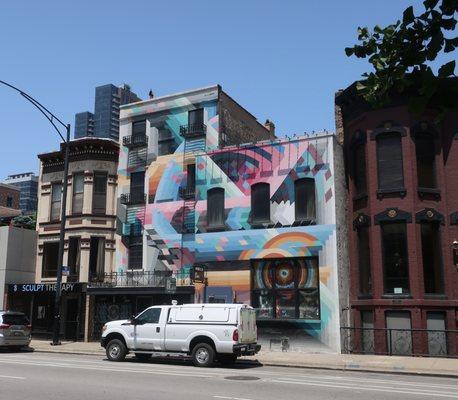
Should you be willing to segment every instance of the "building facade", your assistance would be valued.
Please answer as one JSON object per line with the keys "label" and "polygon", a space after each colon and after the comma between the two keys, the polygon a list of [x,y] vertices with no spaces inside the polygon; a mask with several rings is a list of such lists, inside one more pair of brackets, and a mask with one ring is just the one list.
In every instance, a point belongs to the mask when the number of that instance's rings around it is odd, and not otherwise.
{"label": "building facade", "polygon": [[[457,131],[458,113],[452,109],[437,123],[437,112],[432,107],[419,116],[409,112],[406,98],[393,96],[391,105],[381,109],[372,109],[357,95],[355,83],[337,95],[336,101],[342,120],[337,125],[342,127],[342,136],[344,143],[348,190],[347,213],[349,224],[351,324],[345,331],[348,351],[388,354],[456,355],[458,350],[458,335],[450,331],[457,329],[458,315],[458,174],[458,136]],[[456,87],[457,80],[451,80],[450,88]]]}
{"label": "building facade", "polygon": [[12,304],[28,305],[32,310],[33,334],[47,335],[52,331],[55,284],[58,267],[58,255],[63,183],[68,186],[68,192],[66,208],[67,216],[65,231],[62,290],[62,337],[69,339],[80,339],[87,336],[90,302],[85,294],[88,281],[103,279],[104,274],[113,270],[115,261],[116,203],[117,168],[119,149],[117,142],[109,139],[83,138],[71,141],[68,177],[63,178],[63,145],[61,150],[38,155],[41,164],[39,179],[37,225],[38,237],[35,280],[28,285],[20,285],[15,293],[10,292]]}
{"label": "building facade", "polygon": [[[207,302],[241,302],[253,305],[257,310],[260,341],[269,346],[281,344],[295,350],[309,350],[340,351],[339,274],[344,272],[345,252],[337,225],[336,202],[343,205],[342,189],[337,189],[344,181],[334,172],[336,167],[342,173],[342,163],[339,157],[340,148],[332,134],[325,134],[288,140],[273,140],[273,124],[262,125],[217,86],[213,86],[121,107],[121,146],[118,176],[120,237],[117,243],[116,275],[111,281],[147,279],[151,276],[168,276],[174,281],[170,288],[164,281],[165,298],[154,297],[143,287],[140,294],[145,297],[144,306],[176,298],[180,301]],[[87,290],[104,297],[98,307],[102,309],[105,302],[118,307],[112,311],[119,314],[123,306],[125,315],[134,310],[134,303],[127,311],[127,299],[114,294],[121,289],[116,283],[110,287],[92,287]],[[205,270],[205,279],[199,284],[191,279],[197,269]],[[247,141],[258,141],[254,144],[239,144]]]}
{"label": "building facade", "polygon": [[10,175],[6,178],[5,183],[20,188],[20,195],[19,206],[21,210],[24,215],[30,215],[36,213],[37,209],[38,197],[38,177],[32,172],[27,172],[18,174]]}
{"label": "building facade", "polygon": [[12,185],[0,183],[0,224],[4,224],[9,223],[10,220],[16,216],[20,215],[21,211],[19,206],[20,202],[20,189]]}
{"label": "building facade", "polygon": [[121,105],[136,102],[141,100],[136,94],[131,91],[130,87],[126,84],[120,87],[110,84],[95,87],[95,102],[94,113],[86,112],[79,113],[75,115],[75,139],[84,137],[93,136],[100,138],[110,138],[116,140],[119,138],[119,110]]}

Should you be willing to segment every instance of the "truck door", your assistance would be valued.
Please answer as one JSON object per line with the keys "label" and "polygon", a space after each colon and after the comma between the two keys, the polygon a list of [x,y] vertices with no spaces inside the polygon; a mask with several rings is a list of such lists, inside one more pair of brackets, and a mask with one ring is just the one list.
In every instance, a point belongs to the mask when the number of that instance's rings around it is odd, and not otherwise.
{"label": "truck door", "polygon": [[136,317],[137,323],[134,327],[134,348],[140,350],[160,351],[164,349],[164,340],[165,330],[164,325],[161,321],[161,312],[166,312],[157,306],[146,310]]}

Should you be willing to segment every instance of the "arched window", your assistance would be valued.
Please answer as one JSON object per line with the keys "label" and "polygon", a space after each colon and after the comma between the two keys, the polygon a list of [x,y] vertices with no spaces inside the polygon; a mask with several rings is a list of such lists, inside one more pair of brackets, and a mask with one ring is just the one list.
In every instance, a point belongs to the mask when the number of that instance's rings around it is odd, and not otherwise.
{"label": "arched window", "polygon": [[295,221],[306,221],[315,222],[316,218],[315,193],[315,180],[312,178],[304,178],[296,180],[294,183],[295,191]]}
{"label": "arched window", "polygon": [[397,191],[405,189],[404,188],[402,149],[401,134],[389,132],[378,135],[376,139],[377,141],[377,155],[378,177],[378,188],[382,191]]}
{"label": "arched window", "polygon": [[270,222],[270,185],[267,183],[258,183],[251,186],[251,221],[260,223]]}
{"label": "arched window", "polygon": [[207,223],[209,228],[224,228],[225,224],[225,202],[224,204],[225,196],[225,192],[223,188],[213,188],[207,191]]}
{"label": "arched window", "polygon": [[430,134],[418,133],[415,138],[417,172],[418,186],[420,188],[436,188],[435,156],[435,144],[434,137]]}

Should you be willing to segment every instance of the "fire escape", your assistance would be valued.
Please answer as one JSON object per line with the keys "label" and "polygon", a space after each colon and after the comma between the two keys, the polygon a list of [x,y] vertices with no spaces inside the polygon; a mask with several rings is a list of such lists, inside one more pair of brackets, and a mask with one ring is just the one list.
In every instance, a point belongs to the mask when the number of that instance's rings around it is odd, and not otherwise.
{"label": "fire escape", "polygon": [[[184,243],[188,241],[194,241],[196,229],[196,208],[195,171],[195,158],[197,154],[205,151],[206,145],[206,126],[203,122],[203,111],[202,115],[197,118],[199,122],[190,123],[194,119],[190,117],[188,125],[180,126],[180,132],[184,139],[183,160],[183,169],[187,174],[187,179],[186,186],[179,189],[179,194],[183,201],[182,214],[181,220],[182,224],[181,246],[180,250],[181,254],[181,261],[180,270],[183,266],[184,254]],[[195,110],[199,112],[204,110]]]}

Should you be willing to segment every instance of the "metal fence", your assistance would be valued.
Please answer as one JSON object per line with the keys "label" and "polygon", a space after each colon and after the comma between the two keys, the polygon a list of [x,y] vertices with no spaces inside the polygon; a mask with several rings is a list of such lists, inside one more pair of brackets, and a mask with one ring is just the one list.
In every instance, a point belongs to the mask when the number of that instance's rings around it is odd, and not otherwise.
{"label": "metal fence", "polygon": [[183,271],[174,272],[169,270],[165,271],[130,270],[123,272],[116,272],[106,273],[102,275],[92,277],[90,282],[88,283],[88,287],[163,287],[167,288],[173,286],[187,286],[191,284],[189,272]]}
{"label": "metal fence", "polygon": [[341,327],[342,352],[346,354],[364,354],[387,355],[418,356],[445,357],[458,357],[458,330],[439,330],[417,329],[363,328],[349,327]]}

